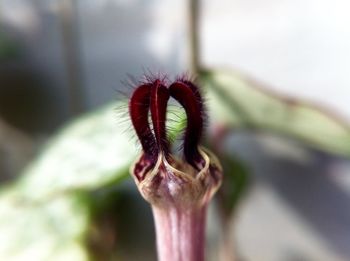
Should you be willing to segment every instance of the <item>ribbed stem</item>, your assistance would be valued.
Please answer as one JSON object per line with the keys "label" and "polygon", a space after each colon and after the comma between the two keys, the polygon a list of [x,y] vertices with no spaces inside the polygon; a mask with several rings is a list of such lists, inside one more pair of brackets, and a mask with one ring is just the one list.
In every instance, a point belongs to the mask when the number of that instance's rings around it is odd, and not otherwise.
{"label": "ribbed stem", "polygon": [[152,208],[155,222],[157,242],[158,261],[204,261],[205,243],[205,230],[207,206],[197,208],[179,209],[175,207],[166,208],[166,209],[155,207]]}

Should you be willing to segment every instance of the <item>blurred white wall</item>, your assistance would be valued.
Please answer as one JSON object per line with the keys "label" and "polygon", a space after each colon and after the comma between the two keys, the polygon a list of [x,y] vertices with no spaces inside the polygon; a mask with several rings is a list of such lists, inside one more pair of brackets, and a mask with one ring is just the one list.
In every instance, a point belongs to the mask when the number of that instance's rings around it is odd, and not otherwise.
{"label": "blurred white wall", "polygon": [[[350,79],[348,75],[350,64],[350,30],[349,1],[343,0],[282,0],[267,0],[263,1],[251,0],[218,0],[216,1],[203,1],[201,38],[203,61],[207,66],[234,67],[268,84],[276,90],[295,96],[300,96],[323,104],[340,112],[350,118]],[[173,75],[187,69],[186,1],[154,0],[145,2],[140,0],[113,0],[95,1],[76,1],[75,14],[83,81],[86,92],[86,101],[90,107],[98,105],[117,96],[114,90],[119,89],[120,81],[127,79],[126,74],[141,75],[144,67],[155,71],[165,71]],[[60,25],[55,21],[60,1],[4,0],[0,4],[0,14],[1,20],[24,34],[32,58],[44,69],[49,69],[60,78],[63,74],[59,59],[63,57],[60,45]]]}
{"label": "blurred white wall", "polygon": [[245,72],[268,84],[276,90],[295,96],[299,96],[323,104],[340,112],[350,119],[350,49],[350,18],[349,14],[350,2],[346,0],[268,0],[263,1],[253,0],[219,0],[215,1],[204,1],[204,28],[202,32],[203,52],[205,64],[212,66],[232,66]]}

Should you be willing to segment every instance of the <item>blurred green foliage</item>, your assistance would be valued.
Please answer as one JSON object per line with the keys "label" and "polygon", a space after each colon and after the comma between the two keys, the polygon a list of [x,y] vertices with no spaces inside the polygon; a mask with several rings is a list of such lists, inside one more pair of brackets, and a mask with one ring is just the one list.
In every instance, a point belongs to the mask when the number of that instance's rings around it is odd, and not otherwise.
{"label": "blurred green foliage", "polygon": [[313,105],[305,102],[280,96],[262,88],[259,84],[233,71],[223,71],[202,71],[201,78],[208,92],[208,96],[210,117],[213,121],[234,129],[265,131],[272,132],[279,135],[283,135],[301,141],[305,144],[314,148],[327,152],[348,157],[350,156],[350,126],[322,108]]}

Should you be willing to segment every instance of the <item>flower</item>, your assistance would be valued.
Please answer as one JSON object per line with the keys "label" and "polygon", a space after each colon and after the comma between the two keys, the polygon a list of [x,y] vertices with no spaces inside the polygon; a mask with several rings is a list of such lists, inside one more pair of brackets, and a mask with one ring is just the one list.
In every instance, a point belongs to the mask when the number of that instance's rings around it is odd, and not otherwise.
{"label": "flower", "polygon": [[[142,154],[132,166],[130,171],[141,194],[152,206],[155,220],[157,235],[158,255],[160,260],[204,260],[204,241],[205,221],[207,205],[221,184],[222,176],[222,168],[216,157],[207,149],[199,145],[202,137],[205,115],[204,103],[199,88],[188,79],[180,78],[167,87],[165,81],[160,79],[155,79],[142,84],[135,89],[129,102],[129,112],[132,123],[142,147]],[[183,152],[183,158],[179,158],[172,153],[170,142],[167,137],[166,126],[167,105],[170,98],[174,99],[184,108],[187,118],[187,123],[184,133]],[[184,240],[189,245],[183,246]],[[148,122],[150,117],[152,125]]]}
{"label": "flower", "polygon": [[[219,186],[221,181],[221,167],[216,157],[206,149],[199,145],[202,135],[205,118],[205,111],[202,97],[198,88],[195,84],[188,80],[184,79],[178,79],[167,88],[163,80],[157,79],[143,84],[136,88],[129,102],[129,111],[132,123],[142,147],[143,153],[133,166],[131,172],[134,177],[142,195],[151,203],[159,204],[163,201],[167,205],[169,204],[168,199],[177,200],[181,204],[200,201],[201,196],[207,202]],[[170,143],[167,139],[166,124],[167,105],[170,97],[178,101],[185,110],[187,118],[187,124],[184,135],[183,151],[184,159],[180,160],[171,154]],[[153,128],[149,125],[149,111],[151,117]]]}

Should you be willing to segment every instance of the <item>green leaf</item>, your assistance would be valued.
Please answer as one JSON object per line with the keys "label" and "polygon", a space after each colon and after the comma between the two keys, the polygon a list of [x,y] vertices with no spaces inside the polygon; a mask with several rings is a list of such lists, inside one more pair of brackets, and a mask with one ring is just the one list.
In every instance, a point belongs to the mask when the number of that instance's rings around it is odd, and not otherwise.
{"label": "green leaf", "polygon": [[90,196],[89,191],[102,190],[113,184],[117,184],[128,175],[129,166],[136,156],[138,149],[133,144],[131,131],[127,131],[120,125],[121,119],[117,118],[116,108],[123,103],[113,103],[74,121],[60,131],[45,147],[40,155],[28,168],[17,182],[2,188],[0,196],[0,260],[88,260],[88,252],[86,246],[86,237],[91,224],[92,201],[96,202],[97,198]]}
{"label": "green leaf", "polygon": [[136,157],[138,150],[132,139],[133,132],[120,126],[121,119],[117,118],[116,108],[122,104],[113,103],[95,112],[89,114],[75,121],[59,132],[57,136],[53,138],[42,152],[38,159],[31,164],[25,172],[22,179],[18,183],[22,194],[31,199],[46,199],[56,194],[74,190],[90,190],[98,188],[108,184],[117,182],[127,177],[130,164]]}
{"label": "green leaf", "polygon": [[349,157],[350,155],[350,128],[349,124],[341,121],[325,111],[310,104],[296,100],[290,100],[262,90],[258,85],[234,72],[224,71],[204,71],[201,76],[202,80],[208,91],[208,98],[210,117],[213,121],[238,129],[240,128],[257,130],[270,131],[300,140],[310,146],[324,151]]}
{"label": "green leaf", "polygon": [[8,190],[0,195],[0,260],[15,261],[35,260],[40,261],[51,260],[55,261],[62,260],[62,261],[69,260],[81,261],[88,260],[88,255],[86,249],[84,249],[84,234],[88,229],[89,214],[87,210],[77,197],[59,197],[50,201],[50,204],[29,204],[19,197],[12,190]]}

